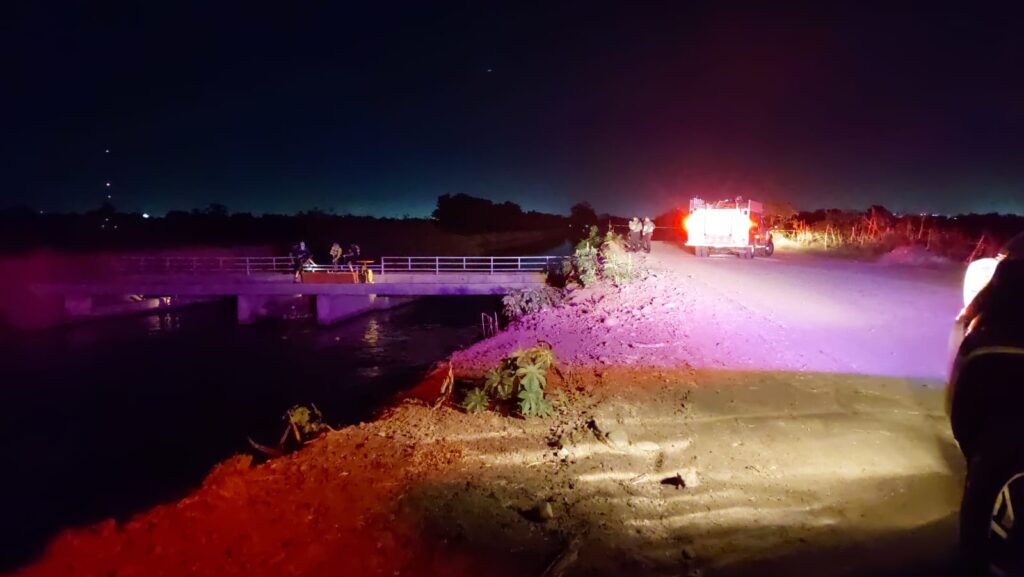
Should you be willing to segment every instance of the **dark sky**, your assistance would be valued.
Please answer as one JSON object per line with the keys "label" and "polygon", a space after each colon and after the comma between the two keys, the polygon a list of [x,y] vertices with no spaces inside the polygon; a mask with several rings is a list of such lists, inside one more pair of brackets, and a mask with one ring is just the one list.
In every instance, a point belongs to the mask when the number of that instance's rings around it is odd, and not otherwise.
{"label": "dark sky", "polygon": [[599,211],[656,213],[699,195],[709,198],[731,195],[790,201],[802,208],[883,204],[901,212],[1024,211],[1024,15],[990,7],[909,9],[888,2],[782,8],[782,4],[538,2],[491,3],[363,2],[361,8],[336,2],[212,2],[4,3],[0,27],[0,176],[0,205],[24,204],[46,210],[91,209],[110,192],[119,208],[157,213],[219,202],[236,211],[297,211],[315,206],[340,212],[424,216],[441,193],[459,192],[522,203],[524,207],[565,213],[576,200],[590,200]]}

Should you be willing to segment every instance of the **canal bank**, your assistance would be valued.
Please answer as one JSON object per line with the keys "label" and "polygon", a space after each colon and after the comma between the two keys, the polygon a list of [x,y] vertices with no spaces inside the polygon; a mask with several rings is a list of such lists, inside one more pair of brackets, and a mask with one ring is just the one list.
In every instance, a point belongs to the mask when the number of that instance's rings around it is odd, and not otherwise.
{"label": "canal bank", "polygon": [[310,304],[300,298],[278,311],[280,319],[239,327],[233,303],[214,302],[159,314],[110,319],[40,331],[0,333],[4,374],[0,402],[8,411],[0,423],[0,448],[8,461],[7,474],[0,478],[0,505],[7,514],[0,521],[0,538],[4,543],[0,567],[12,568],[34,557],[57,531],[110,518],[123,519],[157,504],[182,497],[197,486],[215,464],[233,454],[251,450],[247,438],[273,446],[282,432],[282,413],[292,405],[316,403],[330,423],[341,426],[367,420],[397,392],[414,383],[432,364],[480,338],[480,315],[500,310],[499,297],[426,297],[395,309],[374,311],[331,327],[319,327]]}

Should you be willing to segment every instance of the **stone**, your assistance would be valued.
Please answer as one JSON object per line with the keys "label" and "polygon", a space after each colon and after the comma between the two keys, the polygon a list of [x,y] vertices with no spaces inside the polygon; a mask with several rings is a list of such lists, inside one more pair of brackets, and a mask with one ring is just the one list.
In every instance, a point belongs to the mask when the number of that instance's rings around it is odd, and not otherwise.
{"label": "stone", "polygon": [[700,486],[701,482],[696,470],[693,468],[687,468],[679,471],[679,474],[683,480],[686,488],[695,488]]}
{"label": "stone", "polygon": [[636,442],[634,446],[638,449],[647,452],[656,452],[660,450],[660,446],[654,442],[646,441]]}

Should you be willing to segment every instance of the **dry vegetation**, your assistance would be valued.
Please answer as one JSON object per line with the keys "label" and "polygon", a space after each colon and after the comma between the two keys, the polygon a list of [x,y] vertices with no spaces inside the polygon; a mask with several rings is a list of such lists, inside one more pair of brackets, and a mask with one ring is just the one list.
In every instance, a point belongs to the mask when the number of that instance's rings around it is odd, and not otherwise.
{"label": "dry vegetation", "polygon": [[911,246],[920,247],[935,255],[962,261],[993,254],[1014,232],[1024,229],[1024,223],[1020,217],[996,215],[969,215],[952,217],[927,215],[896,215],[881,206],[873,206],[866,211],[821,210],[809,213],[796,213],[784,210],[772,217],[777,236],[807,248],[875,256],[889,252],[898,247]]}

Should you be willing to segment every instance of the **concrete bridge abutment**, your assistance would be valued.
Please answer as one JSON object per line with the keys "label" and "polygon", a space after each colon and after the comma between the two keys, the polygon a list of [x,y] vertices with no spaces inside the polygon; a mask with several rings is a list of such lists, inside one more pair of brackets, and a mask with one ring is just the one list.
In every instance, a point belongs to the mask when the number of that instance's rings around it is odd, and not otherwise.
{"label": "concrete bridge abutment", "polygon": [[382,296],[374,294],[364,295],[336,295],[322,294],[316,296],[315,305],[317,321],[322,325],[328,325],[352,318],[361,314],[375,310],[385,310],[406,304],[416,299],[412,297]]}

